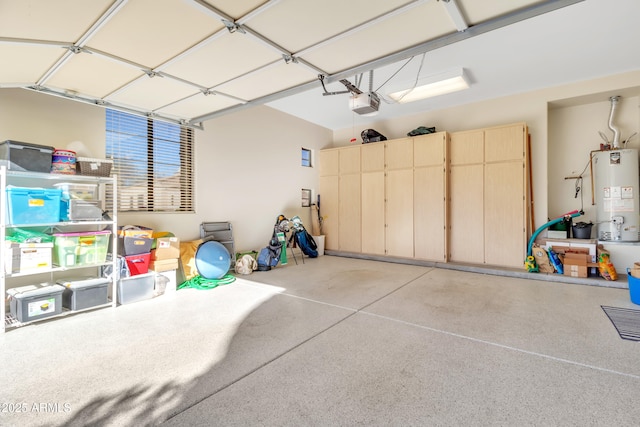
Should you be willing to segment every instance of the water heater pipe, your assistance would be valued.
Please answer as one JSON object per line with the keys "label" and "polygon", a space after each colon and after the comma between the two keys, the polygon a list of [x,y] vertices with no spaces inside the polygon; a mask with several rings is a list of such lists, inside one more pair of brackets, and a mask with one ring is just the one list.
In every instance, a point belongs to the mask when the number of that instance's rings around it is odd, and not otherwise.
{"label": "water heater pipe", "polygon": [[614,132],[612,145],[614,149],[619,148],[620,140],[620,133],[618,128],[614,127],[613,122],[614,115],[616,108],[618,102],[621,96],[614,96],[610,98],[611,103],[611,107],[609,120],[608,125],[609,129]]}

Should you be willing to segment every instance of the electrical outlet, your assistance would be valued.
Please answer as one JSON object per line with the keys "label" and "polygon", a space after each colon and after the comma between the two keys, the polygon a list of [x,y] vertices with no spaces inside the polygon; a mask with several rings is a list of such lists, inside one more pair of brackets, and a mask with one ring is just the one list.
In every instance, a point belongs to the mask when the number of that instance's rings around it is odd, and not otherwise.
{"label": "electrical outlet", "polygon": [[612,222],[615,224],[623,224],[624,222],[624,218],[621,216],[616,216],[612,217]]}

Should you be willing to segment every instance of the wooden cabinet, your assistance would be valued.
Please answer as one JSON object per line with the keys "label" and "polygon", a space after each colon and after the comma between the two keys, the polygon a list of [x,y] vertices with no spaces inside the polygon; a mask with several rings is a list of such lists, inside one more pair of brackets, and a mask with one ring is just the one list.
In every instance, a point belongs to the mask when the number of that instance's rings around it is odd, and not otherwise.
{"label": "wooden cabinet", "polygon": [[449,240],[450,244],[449,253],[449,260],[455,262],[484,263],[484,231],[483,227],[484,215],[484,133],[481,129],[476,131],[458,132],[450,134],[450,190],[449,199],[450,205]]}
{"label": "wooden cabinet", "polygon": [[323,219],[323,232],[325,236],[325,249],[352,252],[361,252],[361,209],[360,204],[361,192],[360,175],[361,171],[360,162],[360,146],[340,148],[320,151],[320,175],[319,180],[321,200],[320,208]]}
{"label": "wooden cabinet", "polygon": [[385,231],[386,255],[408,258],[414,258],[414,235],[413,198],[413,138],[404,138],[385,142]]}
{"label": "wooden cabinet", "polygon": [[362,187],[362,252],[367,254],[395,256],[413,258],[413,141],[411,137],[402,139],[363,145],[361,149],[362,171],[361,177]]}
{"label": "wooden cabinet", "polygon": [[385,170],[384,166],[385,162],[385,148],[384,143],[371,143],[362,145],[361,150],[361,160],[362,170],[361,179],[362,191],[361,195],[362,217],[361,228],[362,230],[361,249],[363,253],[377,255],[385,255]]}
{"label": "wooden cabinet", "polygon": [[325,248],[332,250],[443,262],[447,261],[515,267],[521,267],[525,255],[527,214],[526,206],[527,170],[526,153],[527,129],[524,123],[449,134],[445,132],[320,151],[321,213],[324,219],[323,231],[326,235]]}
{"label": "wooden cabinet", "polygon": [[526,154],[527,128],[523,123],[465,132],[458,132],[450,134],[450,224],[449,237],[451,261],[475,263],[514,267],[521,267],[526,254],[526,234],[527,212],[526,208],[527,164]]}
{"label": "wooden cabinet", "polygon": [[325,236],[325,249],[332,250],[339,250],[338,240],[339,232],[338,214],[339,192],[339,178],[338,174],[339,170],[339,149],[328,149],[319,152],[319,181],[320,203],[320,214],[322,217],[322,232]]}
{"label": "wooden cabinet", "polygon": [[414,258],[444,262],[447,260],[447,203],[446,198],[448,181],[447,176],[447,162],[448,134],[444,132],[433,134],[423,135],[414,138],[413,208],[414,214]]}

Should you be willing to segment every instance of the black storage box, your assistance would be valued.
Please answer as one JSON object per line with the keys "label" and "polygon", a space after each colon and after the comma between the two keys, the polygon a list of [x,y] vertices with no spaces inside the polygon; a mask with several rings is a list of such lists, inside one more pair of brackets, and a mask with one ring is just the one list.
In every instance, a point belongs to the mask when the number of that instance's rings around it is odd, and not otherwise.
{"label": "black storage box", "polygon": [[108,286],[111,280],[104,278],[86,278],[82,279],[58,279],[56,283],[64,287],[64,291],[62,295],[62,303],[63,307],[72,310],[81,310],[96,306],[103,305],[108,303]]}
{"label": "black storage box", "polygon": [[41,284],[30,285],[17,288],[9,289],[7,293],[10,299],[10,312],[19,322],[27,322],[41,319],[57,315],[62,312],[62,303],[61,299],[64,288],[56,284],[43,283]]}
{"label": "black storage box", "polygon": [[52,157],[54,147],[40,145],[9,140],[0,143],[0,165],[5,165],[9,170],[25,171],[29,171],[47,173],[51,173]]}
{"label": "black storage box", "polygon": [[119,236],[118,245],[118,254],[124,256],[138,255],[150,252],[154,239],[150,238],[131,236]]}

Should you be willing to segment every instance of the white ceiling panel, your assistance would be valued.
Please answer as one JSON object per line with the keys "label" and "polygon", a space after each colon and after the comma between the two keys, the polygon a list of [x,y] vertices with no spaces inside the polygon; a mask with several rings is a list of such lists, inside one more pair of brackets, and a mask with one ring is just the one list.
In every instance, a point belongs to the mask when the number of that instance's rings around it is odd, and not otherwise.
{"label": "white ceiling panel", "polygon": [[236,32],[232,34],[227,33],[220,36],[178,59],[167,66],[159,69],[170,74],[199,84],[206,87],[211,87],[258,68],[274,61],[281,57],[277,52],[259,43],[247,35]]}
{"label": "white ceiling panel", "polygon": [[209,4],[215,8],[222,11],[234,19],[238,19],[253,11],[262,5],[269,3],[276,3],[280,0],[204,0]]}
{"label": "white ceiling panel", "polygon": [[0,43],[0,58],[2,58],[2,64],[0,67],[0,87],[17,82],[32,84],[36,83],[43,75],[66,51],[60,47],[24,44]]}
{"label": "white ceiling panel", "polygon": [[215,94],[205,95],[201,92],[191,97],[182,100],[163,108],[156,110],[156,113],[163,114],[179,118],[188,117],[196,117],[200,115],[214,111],[219,111],[232,106],[240,104],[238,100],[221,95],[213,95]]}
{"label": "white ceiling panel", "polygon": [[410,46],[456,31],[451,20],[439,2],[428,2],[414,9],[392,17],[375,26],[366,28],[334,42],[311,51],[302,57],[306,60],[315,64],[330,74],[353,67],[398,51]]}
{"label": "white ceiling panel", "polygon": [[61,41],[62,42],[75,43],[91,26],[94,22],[113,2],[112,0],[58,0],[54,1],[44,0],[0,0],[0,37]]}
{"label": "white ceiling panel", "polygon": [[285,64],[283,61],[268,67],[258,73],[254,73],[219,86],[215,88],[215,90],[246,100],[252,100],[267,95],[304,83],[316,80],[317,76],[313,73],[305,68],[297,64]]}
{"label": "white ceiling panel", "polygon": [[164,78],[159,76],[151,77],[144,76],[121,90],[104,98],[110,102],[114,102],[145,109],[145,110],[152,111],[198,92],[198,89],[169,78]]}
{"label": "white ceiling panel", "polygon": [[541,0],[510,0],[506,2],[503,0],[483,0],[481,3],[476,0],[457,0],[461,11],[463,15],[471,25],[475,25],[496,16],[499,16],[520,9],[545,2]]}
{"label": "white ceiling panel", "polygon": [[140,70],[116,61],[111,60],[103,56],[94,54],[80,53],[82,54],[73,55],[65,65],[46,82],[52,86],[69,89],[74,92],[85,94],[97,98],[103,98],[133,80],[145,74]]}
{"label": "white ceiling panel", "polygon": [[224,27],[220,21],[204,13],[188,1],[180,0],[129,0],[87,43],[88,47],[97,49],[137,63],[149,68],[153,68],[158,66],[192,46]]}
{"label": "white ceiling panel", "polygon": [[373,1],[369,0],[324,0],[320,2],[313,0],[281,0],[278,4],[247,22],[247,26],[293,53],[297,52],[397,8],[412,3],[424,3],[425,0],[414,1],[398,0]]}

